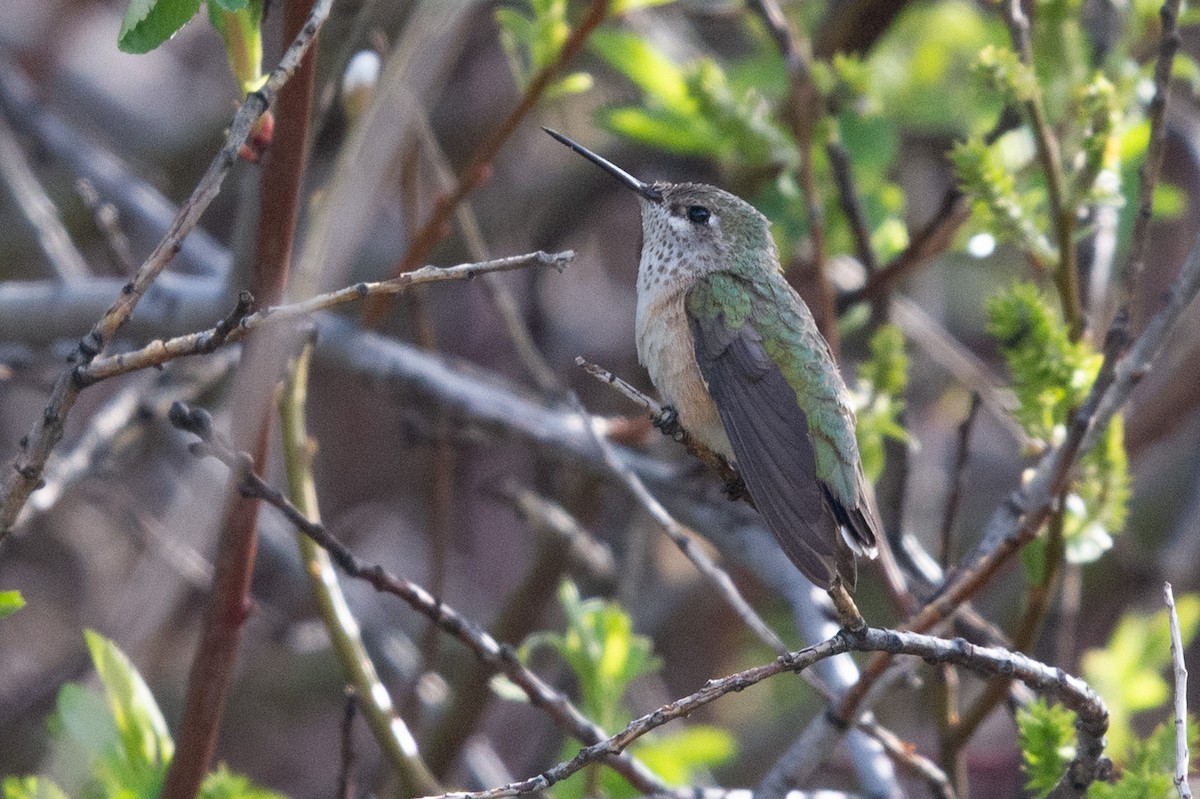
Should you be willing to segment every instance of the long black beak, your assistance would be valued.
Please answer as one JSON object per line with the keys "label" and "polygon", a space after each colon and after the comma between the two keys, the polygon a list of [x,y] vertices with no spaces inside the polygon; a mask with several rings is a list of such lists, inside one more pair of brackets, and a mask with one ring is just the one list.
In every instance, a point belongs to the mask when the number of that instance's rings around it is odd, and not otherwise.
{"label": "long black beak", "polygon": [[552,137],[592,162],[609,173],[624,185],[651,202],[659,203],[663,202],[663,195],[651,185],[641,181],[614,164],[565,136],[544,126],[543,130]]}

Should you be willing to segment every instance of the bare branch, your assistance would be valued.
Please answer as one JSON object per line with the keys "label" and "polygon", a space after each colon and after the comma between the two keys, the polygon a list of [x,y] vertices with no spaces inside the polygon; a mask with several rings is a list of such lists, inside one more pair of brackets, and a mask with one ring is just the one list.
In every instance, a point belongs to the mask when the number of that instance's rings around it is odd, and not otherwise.
{"label": "bare branch", "polygon": [[1190,756],[1188,748],[1187,678],[1188,674],[1184,657],[1184,647],[1171,584],[1167,581],[1164,585],[1164,599],[1169,615],[1174,676],[1176,760],[1176,770],[1173,779],[1181,799],[1191,799],[1192,795],[1188,779],[1190,771]]}
{"label": "bare branch", "polygon": [[130,316],[143,295],[178,251],[182,242],[218,193],[252,127],[296,69],[328,15],[333,0],[316,0],[308,19],[271,74],[262,89],[250,95],[233,119],[223,145],[187,201],[181,208],[159,244],[120,293],[114,303],[79,344],[72,358],[73,363],[57,380],[46,406],[23,441],[24,446],[0,493],[0,543],[7,537],[30,494],[40,486],[46,461],[63,434],[64,423],[82,388],[75,378],[76,365],[87,365],[109,344],[119,328]]}
{"label": "bare branch", "polygon": [[454,280],[468,280],[485,273],[514,270],[529,267],[549,267],[561,272],[574,256],[573,251],[551,254],[540,252],[449,267],[427,266],[386,281],[360,283],[292,304],[269,307],[248,315],[235,313],[232,317],[210,329],[165,340],[157,340],[136,351],[99,357],[76,370],[76,382],[86,385],[148,367],[160,365],[176,358],[208,353],[225,344],[239,341],[251,331],[270,321],[274,323],[308,316],[316,312],[375,295],[402,293],[413,285]]}
{"label": "bare branch", "polygon": [[[268,485],[254,472],[249,454],[235,452],[214,429],[213,421],[207,412],[176,402],[168,416],[174,425],[201,438],[192,448],[195,454],[217,457],[238,475],[242,494],[260,499],[277,508],[297,530],[320,545],[347,575],[365,582],[379,592],[394,595],[473,651],[477,657],[505,676],[524,691],[531,704],[545,712],[566,733],[587,744],[604,741],[605,732],[584,715],[565,697],[520,663],[512,647],[502,643],[418,585],[391,574],[380,565],[361,562],[349,548],[321,524],[309,520],[277,490]],[[657,793],[667,789],[648,769],[622,752],[602,759],[644,793]]]}
{"label": "bare branch", "polygon": [[89,277],[90,271],[83,257],[74,245],[59,216],[56,206],[38,180],[12,130],[4,120],[0,119],[0,177],[7,186],[17,206],[35,231],[39,244],[57,278],[64,281],[77,281]]}
{"label": "bare branch", "polygon": [[1105,774],[1108,765],[1102,754],[1104,732],[1107,728],[1107,711],[1098,695],[1082,680],[1020,654],[996,648],[977,647],[961,639],[948,640],[914,633],[871,628],[866,628],[858,632],[842,631],[826,641],[780,657],[773,662],[708,682],[703,688],[634,720],[616,735],[583,749],[573,759],[561,763],[532,778],[486,791],[444,794],[437,799],[501,799],[544,790],[565,779],[591,763],[624,751],[632,743],[650,731],[691,713],[727,694],[741,691],[778,674],[799,671],[836,654],[853,651],[873,651],[916,656],[935,663],[949,663],[965,667],[986,675],[1008,674],[1073,710],[1079,715],[1078,731],[1080,756],[1091,769],[1073,767],[1071,772]]}

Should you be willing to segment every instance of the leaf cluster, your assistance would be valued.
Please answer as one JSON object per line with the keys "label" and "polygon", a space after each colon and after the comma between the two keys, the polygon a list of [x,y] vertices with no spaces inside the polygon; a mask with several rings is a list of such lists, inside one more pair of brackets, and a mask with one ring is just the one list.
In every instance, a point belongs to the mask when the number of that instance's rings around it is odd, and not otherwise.
{"label": "leaf cluster", "polygon": [[[1030,436],[1043,444],[1062,441],[1069,417],[1083,401],[1100,368],[1103,357],[1084,342],[1072,342],[1062,318],[1036,286],[1020,282],[988,301],[989,331],[997,340],[1012,376],[1013,388],[1019,402],[1015,415]],[[1124,523],[1129,492],[1128,466],[1124,446],[1122,417],[1116,416],[1097,446],[1080,460],[1076,482],[1065,503],[1064,534],[1068,561],[1079,563],[1092,562],[1111,547],[1111,537]]]}
{"label": "leaf cluster", "polygon": [[[563,633],[544,631],[530,636],[520,647],[520,656],[526,661],[538,647],[549,647],[566,662],[579,688],[581,710],[610,732],[626,724],[631,717],[625,707],[625,696],[633,680],[660,670],[661,662],[653,655],[651,639],[633,632],[632,619],[618,603],[597,598],[583,599],[573,582],[562,581],[558,597],[567,622]],[[693,784],[698,771],[730,759],[736,749],[732,738],[724,730],[704,725],[692,725],[640,739],[630,750],[667,783],[681,785]],[[589,787],[583,779],[568,780],[554,788],[555,799],[575,799],[599,795],[617,799],[632,799],[638,792],[612,770],[587,770],[596,784]],[[576,749],[567,745],[563,752],[563,760],[573,756]]]}
{"label": "leaf cluster", "polygon": [[[6,777],[1,784],[4,799],[68,799],[60,784],[70,785],[80,799],[153,799],[160,794],[166,772],[174,753],[174,743],[161,712],[148,686],[125,654],[112,641],[90,630],[84,632],[88,651],[99,678],[100,691],[77,683],[67,683],[60,689],[55,712],[48,722],[55,744],[52,775]],[[281,799],[280,795],[258,786],[222,766],[203,780],[199,799]]]}

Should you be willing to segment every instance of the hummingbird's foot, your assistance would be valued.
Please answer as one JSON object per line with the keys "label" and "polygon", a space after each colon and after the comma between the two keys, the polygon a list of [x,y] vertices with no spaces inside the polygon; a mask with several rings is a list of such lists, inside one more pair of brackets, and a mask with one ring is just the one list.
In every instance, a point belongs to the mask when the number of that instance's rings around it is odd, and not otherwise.
{"label": "hummingbird's foot", "polygon": [[681,440],[685,432],[679,422],[678,414],[674,407],[669,405],[663,405],[661,412],[653,421],[654,426],[664,434],[677,441]]}
{"label": "hummingbird's foot", "polygon": [[747,497],[749,494],[743,478],[738,475],[726,481],[722,490],[729,501],[739,501]]}

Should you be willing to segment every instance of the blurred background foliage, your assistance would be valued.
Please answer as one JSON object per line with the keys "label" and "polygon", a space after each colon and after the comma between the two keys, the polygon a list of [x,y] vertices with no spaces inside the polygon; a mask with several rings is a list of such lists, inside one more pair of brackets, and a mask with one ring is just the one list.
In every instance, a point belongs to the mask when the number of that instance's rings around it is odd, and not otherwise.
{"label": "blurred background foliage", "polygon": [[[345,0],[323,33],[302,235],[311,252],[329,229],[342,232],[318,279],[326,288],[390,273],[455,176],[494,135],[504,144],[428,259],[445,265],[502,253],[573,246],[580,256],[565,276],[509,275],[501,279],[551,372],[596,411],[622,417],[612,429],[656,459],[686,462],[624,403],[573,368],[580,354],[648,389],[632,347],[639,220],[628,195],[540,134],[542,123],[563,131],[645,179],[712,181],[746,198],[769,217],[787,276],[829,325],[855,396],[863,461],[893,530],[911,534],[945,567],[973,549],[986,518],[1064,431],[1097,374],[1133,227],[1161,25],[1158,1],[1038,0],[1029,3],[1031,63],[1012,39],[1002,3],[960,1],[783,3],[790,41],[758,3],[732,0],[614,0],[603,7],[563,0],[378,2]],[[543,543],[495,497],[498,480],[514,475],[559,501],[616,554],[616,574],[596,575],[560,562],[527,611],[522,656],[609,730],[719,674],[770,658],[624,494],[554,452],[457,424],[452,462],[436,456],[443,418],[418,397],[318,364],[309,392],[319,488],[328,522],[363,554],[421,582],[486,626],[525,576]],[[84,745],[68,796],[155,796],[169,752],[214,544],[201,523],[220,502],[214,471],[193,464],[150,411],[116,435],[53,507],[39,510],[0,556],[0,588],[18,588],[25,603],[1,592],[0,774],[54,774],[63,745]],[[1114,722],[1109,741],[1121,781],[1092,787],[1094,796],[1162,796],[1171,759],[1165,614],[1156,611],[1162,579],[1195,593],[1200,552],[1200,386],[1189,371],[1200,355],[1200,319],[1191,312],[1158,368],[1078,468],[1070,493],[1022,562],[979,598],[980,609],[1039,658],[1085,677],[1106,699]],[[178,0],[10,0],[0,8],[0,65],[11,75],[0,104],[96,277],[122,274],[76,183],[78,169],[30,110],[119,155],[129,176],[180,202],[210,158],[232,107],[278,56],[278,20],[254,0]],[[289,531],[268,515],[242,669],[217,755],[233,767],[210,775],[212,796],[314,795],[333,789],[342,679],[313,607]],[[754,785],[822,703],[795,681],[777,680],[641,742],[634,752],[672,784]],[[1130,302],[1135,334],[1158,307],[1200,224],[1194,198],[1200,176],[1196,10],[1183,10],[1163,180],[1155,191],[1145,271]],[[995,797],[1047,792],[1072,754],[1072,714],[1037,702],[1015,710],[1001,702],[949,768]],[[423,623],[354,585],[346,589],[378,668],[420,741],[455,695],[456,643],[437,644]],[[492,291],[472,282],[397,302],[383,332],[407,340],[428,320],[441,352],[477,363],[536,397],[530,366],[510,342]],[[480,707],[475,739],[451,766],[453,778],[530,774],[575,751],[528,704],[493,701]],[[15,442],[41,404],[61,346],[91,319],[31,325],[0,342],[0,440]],[[228,287],[244,285],[252,239],[257,167],[242,163],[203,223],[233,265]],[[936,761],[945,686],[936,673],[899,686],[877,714]],[[34,235],[7,193],[0,201],[0,281],[45,280],[49,273]],[[789,606],[742,565],[733,576],[790,645],[800,645]],[[557,797],[633,795],[621,778],[597,767],[554,789]],[[110,187],[111,201],[139,256],[159,235]],[[721,503],[713,477],[688,470],[674,507]],[[859,595],[872,624],[898,620],[869,565]],[[393,785],[372,744],[360,735],[361,784],[379,792]],[[44,777],[7,778],[5,797],[58,796]],[[103,386],[72,423],[70,444],[117,386]],[[821,773],[822,785],[853,785],[845,757],[836,756]],[[1193,639],[1200,610],[1192,593],[1179,600],[1186,639]],[[15,80],[25,81],[35,106],[15,101]],[[96,668],[105,697],[78,683]],[[493,694],[512,699],[514,687],[494,679]],[[346,185],[359,186],[361,205],[346,204]],[[381,69],[352,72],[371,53]],[[221,408],[221,383],[203,396]],[[452,501],[436,486],[449,471]]]}

